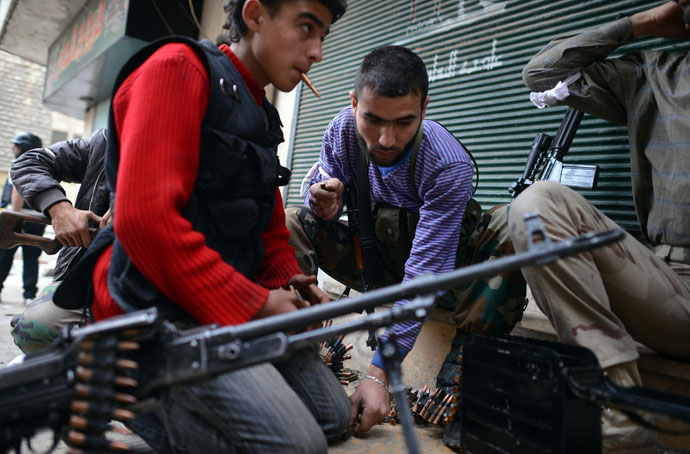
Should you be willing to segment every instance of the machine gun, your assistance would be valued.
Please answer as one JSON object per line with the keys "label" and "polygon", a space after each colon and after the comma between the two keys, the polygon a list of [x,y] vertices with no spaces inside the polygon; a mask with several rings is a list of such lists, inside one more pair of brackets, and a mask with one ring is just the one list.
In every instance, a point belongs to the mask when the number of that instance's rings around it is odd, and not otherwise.
{"label": "machine gun", "polygon": [[536,181],[541,180],[547,180],[559,182],[570,187],[584,189],[595,189],[597,184],[599,169],[598,165],[565,164],[563,160],[568,151],[584,113],[569,107],[554,138],[542,133],[537,134],[530,150],[523,175],[507,189],[513,198],[516,198],[519,194]]}
{"label": "machine gun", "polygon": [[[0,453],[15,448],[18,452],[21,441],[32,437],[39,428],[48,427],[53,430],[55,444],[61,437],[78,449],[103,452],[122,451],[126,446],[115,446],[105,438],[111,418],[128,420],[138,412],[150,411],[157,403],[157,391],[175,384],[198,382],[228,371],[286,357],[295,351],[344,333],[387,326],[410,318],[424,319],[432,306],[437,290],[450,288],[503,270],[546,264],[559,258],[619,241],[624,235],[620,229],[587,234],[555,243],[549,240],[535,213],[525,219],[530,232],[544,241],[531,243],[528,251],[436,275],[422,275],[401,284],[370,291],[358,297],[228,327],[205,326],[182,332],[159,317],[155,308],[114,318],[70,331],[64,330],[51,347],[28,356],[24,362],[0,371]],[[401,379],[399,353],[393,336],[381,349],[388,378],[396,400],[409,452],[418,453],[410,411]],[[368,315],[362,319],[305,332],[289,333],[339,316],[374,308],[382,304],[415,297],[409,304]]]}

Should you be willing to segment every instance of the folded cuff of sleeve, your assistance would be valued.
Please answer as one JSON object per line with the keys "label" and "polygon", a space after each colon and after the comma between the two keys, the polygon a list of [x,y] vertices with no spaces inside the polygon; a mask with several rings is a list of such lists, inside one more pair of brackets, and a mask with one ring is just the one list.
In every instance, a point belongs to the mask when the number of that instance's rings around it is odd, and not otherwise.
{"label": "folded cuff of sleeve", "polygon": [[[385,370],[383,358],[380,352],[380,346],[375,353],[371,363],[372,364],[380,368]],[[409,352],[403,348],[399,346],[398,345],[398,349],[400,353],[401,359],[401,361],[405,359],[405,358]]]}
{"label": "folded cuff of sleeve", "polygon": [[37,194],[37,195],[33,197],[30,204],[32,205],[34,209],[48,215],[47,210],[49,208],[53,205],[59,202],[64,201],[70,201],[63,192],[58,189],[54,188],[50,188]]}

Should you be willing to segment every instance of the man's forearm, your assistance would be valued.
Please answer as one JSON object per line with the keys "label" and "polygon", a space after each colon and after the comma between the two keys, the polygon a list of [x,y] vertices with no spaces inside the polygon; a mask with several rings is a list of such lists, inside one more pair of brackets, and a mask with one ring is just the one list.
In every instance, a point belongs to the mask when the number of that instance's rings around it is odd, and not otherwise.
{"label": "man's forearm", "polygon": [[51,219],[55,219],[59,218],[67,213],[73,210],[72,204],[67,200],[63,200],[53,204],[46,209],[47,213]]}
{"label": "man's forearm", "polygon": [[602,61],[608,57],[613,51],[633,38],[632,29],[629,24],[629,19],[625,18],[608,24],[573,35],[554,39],[529,61],[523,70],[523,79],[528,87],[535,91],[542,91],[553,88],[557,82],[563,80],[572,74],[590,67],[593,63]]}
{"label": "man's forearm", "polygon": [[632,23],[633,37],[636,38],[652,34],[653,26],[652,19],[648,11],[643,11],[635,14],[630,17],[631,25]]}
{"label": "man's forearm", "polygon": [[690,39],[690,27],[686,22],[683,16],[683,7],[674,1],[669,1],[650,9],[636,13],[630,17],[632,25],[633,33],[635,38],[648,35],[663,38],[682,40]]}
{"label": "man's forearm", "polygon": [[574,74],[580,77],[568,85],[569,94],[561,103],[619,125],[625,125],[627,121],[627,113],[624,101],[631,91],[636,89],[638,82],[634,77],[641,73],[637,70],[639,63],[640,53],[613,59],[606,59],[611,52],[634,39],[630,18],[625,18],[575,35],[554,40],[535,56],[523,69],[523,79],[528,88],[536,92],[542,92],[553,88],[559,81],[563,81]]}

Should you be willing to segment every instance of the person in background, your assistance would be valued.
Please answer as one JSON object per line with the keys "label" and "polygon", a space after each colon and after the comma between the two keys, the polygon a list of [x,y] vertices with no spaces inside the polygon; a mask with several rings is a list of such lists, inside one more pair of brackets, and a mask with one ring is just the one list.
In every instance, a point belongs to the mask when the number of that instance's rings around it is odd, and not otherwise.
{"label": "person in background", "polygon": [[[25,305],[30,303],[37,293],[38,273],[39,269],[38,260],[42,250],[35,246],[24,245],[6,249],[0,249],[0,292],[10,272],[17,249],[22,247],[23,273],[23,297]],[[16,159],[24,153],[31,149],[42,147],[42,142],[40,138],[29,132],[23,132],[16,135],[12,141],[12,150]],[[13,211],[19,212],[25,209],[30,209],[30,205],[26,204],[12,183],[11,174],[7,184],[12,185],[10,206]],[[36,223],[26,223],[24,228],[26,233],[42,236],[45,230],[45,225]]]}

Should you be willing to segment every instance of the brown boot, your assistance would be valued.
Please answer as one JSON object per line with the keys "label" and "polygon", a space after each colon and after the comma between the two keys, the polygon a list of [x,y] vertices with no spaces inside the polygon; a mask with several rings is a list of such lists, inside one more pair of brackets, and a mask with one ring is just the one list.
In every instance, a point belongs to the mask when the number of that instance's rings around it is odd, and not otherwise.
{"label": "brown boot", "polygon": [[[633,421],[621,411],[604,406],[602,410],[602,452],[620,454],[655,454],[656,438],[656,432],[638,424]],[[641,379],[635,361],[615,365],[607,368],[605,372],[613,382],[621,386],[641,386]],[[649,417],[644,418],[651,421]]]}

